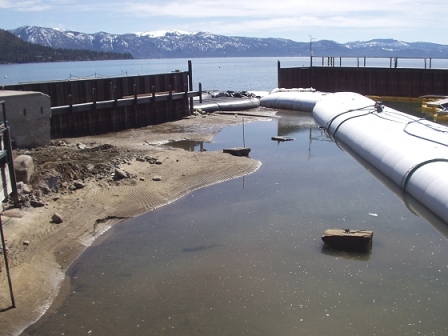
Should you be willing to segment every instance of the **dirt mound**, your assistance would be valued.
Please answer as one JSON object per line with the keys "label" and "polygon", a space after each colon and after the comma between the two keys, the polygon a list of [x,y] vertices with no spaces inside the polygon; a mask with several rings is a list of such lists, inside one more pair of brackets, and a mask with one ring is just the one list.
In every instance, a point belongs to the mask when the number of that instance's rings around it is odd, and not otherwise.
{"label": "dirt mound", "polygon": [[30,152],[24,152],[33,158],[36,173],[32,177],[31,183],[34,187],[38,185],[43,173],[50,170],[53,170],[59,173],[62,183],[68,183],[74,180],[84,180],[101,176],[106,176],[112,171],[114,166],[120,161],[119,157],[120,151],[114,146],[106,144],[89,148],[85,148],[78,146],[71,145],[66,142],[66,146],[50,146],[41,148],[37,148]]}

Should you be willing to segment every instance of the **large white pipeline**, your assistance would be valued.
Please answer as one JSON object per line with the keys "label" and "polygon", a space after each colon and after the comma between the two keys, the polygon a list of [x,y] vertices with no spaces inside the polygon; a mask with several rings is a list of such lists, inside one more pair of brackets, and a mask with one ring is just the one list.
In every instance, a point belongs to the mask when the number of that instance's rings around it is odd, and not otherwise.
{"label": "large white pipeline", "polygon": [[[448,224],[448,128],[444,126],[385,107],[366,97],[359,94],[348,92],[324,94],[315,102],[312,112],[317,124],[324,129],[336,142],[340,142],[375,167],[397,185],[405,192],[411,195]],[[303,99],[305,103],[309,105],[310,98],[309,93],[304,93]],[[296,92],[294,102],[300,101],[302,93]]]}
{"label": "large white pipeline", "polygon": [[326,93],[319,92],[313,89],[307,89],[300,88],[296,89],[274,89],[270,94],[265,96],[260,99],[260,106],[267,107],[276,109],[299,110],[297,111],[311,112],[316,104]]}

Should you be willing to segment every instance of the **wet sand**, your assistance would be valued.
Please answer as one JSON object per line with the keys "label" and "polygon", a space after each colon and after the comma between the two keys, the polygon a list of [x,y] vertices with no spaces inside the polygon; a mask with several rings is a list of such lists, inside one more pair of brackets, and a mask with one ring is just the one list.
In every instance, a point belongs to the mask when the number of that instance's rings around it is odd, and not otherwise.
{"label": "wet sand", "polygon": [[[16,308],[11,308],[9,289],[2,255],[1,262],[3,270],[0,274],[0,335],[18,335],[29,325],[39,319],[56,297],[64,279],[66,270],[70,265],[93,241],[114,224],[139,215],[174,201],[194,190],[255,172],[262,163],[245,157],[237,157],[217,151],[191,152],[160,145],[173,140],[211,141],[214,135],[226,126],[243,122],[241,116],[235,113],[195,116],[174,122],[116,133],[72,139],[66,139],[70,147],[63,150],[77,150],[76,144],[81,143],[93,146],[108,144],[117,148],[126,159],[122,168],[133,177],[118,183],[94,179],[84,181],[86,187],[62,193],[52,193],[45,196],[45,206],[37,208],[30,207],[3,213],[2,218],[5,237],[7,241],[8,255],[16,304]],[[244,116],[244,122],[261,120],[274,115],[273,111],[257,109],[249,112],[251,116]],[[162,164],[154,165],[136,159],[144,155],[158,158]],[[50,220],[55,211],[65,219],[62,224],[56,224]],[[153,181],[154,176],[161,176],[161,181]],[[64,161],[59,157],[54,157],[55,161]]]}

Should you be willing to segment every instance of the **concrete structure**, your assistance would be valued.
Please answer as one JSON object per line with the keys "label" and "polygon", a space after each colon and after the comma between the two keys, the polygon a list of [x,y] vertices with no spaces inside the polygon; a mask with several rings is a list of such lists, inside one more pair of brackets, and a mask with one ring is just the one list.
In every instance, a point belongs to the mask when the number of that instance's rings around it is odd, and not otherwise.
{"label": "concrete structure", "polygon": [[40,92],[24,91],[0,91],[0,100],[5,102],[6,117],[10,127],[11,133],[11,139],[14,146],[18,148],[29,148],[48,145],[50,141],[50,136],[51,102],[49,96]]}

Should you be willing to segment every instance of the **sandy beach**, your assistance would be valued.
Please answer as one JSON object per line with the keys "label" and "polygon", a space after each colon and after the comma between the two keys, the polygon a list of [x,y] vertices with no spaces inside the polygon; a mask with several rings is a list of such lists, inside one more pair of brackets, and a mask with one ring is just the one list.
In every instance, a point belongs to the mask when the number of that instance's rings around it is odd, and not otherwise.
{"label": "sandy beach", "polygon": [[[233,156],[217,151],[192,152],[162,145],[171,140],[190,140],[209,143],[224,126],[242,123],[242,113],[214,114],[193,116],[173,122],[115,133],[78,138],[54,139],[49,147],[15,151],[14,155],[27,154],[33,158],[35,169],[32,180],[27,191],[39,198],[41,205],[6,210],[1,214],[6,242],[16,307],[12,309],[3,256],[1,254],[0,291],[0,335],[18,335],[29,325],[39,319],[56,297],[63,281],[68,267],[93,241],[114,224],[152,210],[174,201],[194,190],[255,172],[262,163],[250,158]],[[274,115],[273,110],[257,109],[244,116],[244,122],[264,120]],[[56,212],[64,221],[58,224],[51,219]],[[118,179],[116,169],[124,171],[126,176]],[[52,185],[47,187],[51,179]]]}

